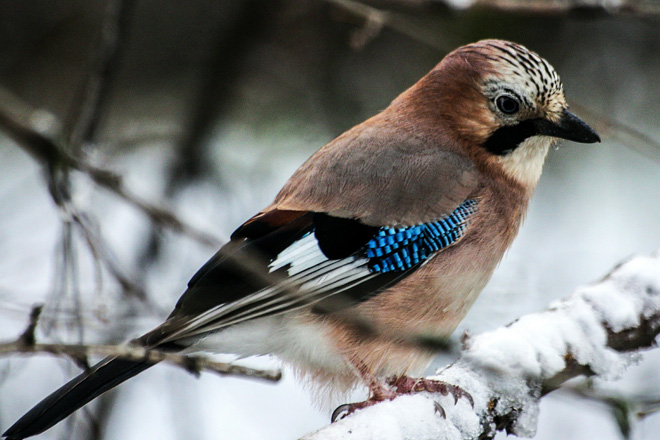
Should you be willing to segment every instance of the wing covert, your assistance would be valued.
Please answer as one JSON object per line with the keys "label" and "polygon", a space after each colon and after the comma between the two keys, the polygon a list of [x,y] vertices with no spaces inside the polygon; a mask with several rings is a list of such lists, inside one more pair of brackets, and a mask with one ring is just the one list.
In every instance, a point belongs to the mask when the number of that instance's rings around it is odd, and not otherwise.
{"label": "wing covert", "polygon": [[353,128],[322,148],[303,164],[288,181],[277,196],[271,207],[281,210],[307,210],[326,213],[335,217],[358,219],[364,224],[374,226],[412,226],[437,220],[449,215],[463,202],[473,194],[480,184],[480,175],[473,161],[449,145],[443,145],[395,126],[388,120],[381,120],[381,115],[365,123]]}
{"label": "wing covert", "polygon": [[[443,249],[456,243],[464,234],[470,218],[477,210],[479,204],[474,200],[466,200],[449,215],[437,221],[406,227],[378,227],[365,225],[358,221],[334,217],[321,213],[302,213],[296,216],[277,214],[272,215],[294,219],[283,225],[251,226],[252,231],[259,230],[262,234],[251,234],[249,239],[240,228],[227,246],[232,253],[222,250],[207,263],[194,277],[170,318],[157,333],[161,342],[167,342],[216,330],[249,320],[282,313],[309,306],[317,313],[331,313],[376,295],[410,274]],[[260,214],[263,218],[251,222],[270,220],[267,214]]]}

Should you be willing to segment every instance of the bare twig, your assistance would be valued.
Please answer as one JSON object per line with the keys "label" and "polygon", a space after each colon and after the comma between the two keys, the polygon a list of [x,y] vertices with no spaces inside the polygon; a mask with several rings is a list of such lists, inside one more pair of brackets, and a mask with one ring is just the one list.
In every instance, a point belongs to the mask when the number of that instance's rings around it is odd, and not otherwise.
{"label": "bare twig", "polygon": [[187,224],[171,211],[163,207],[148,202],[142,199],[125,187],[122,176],[112,171],[92,165],[81,158],[74,156],[61,146],[59,122],[54,116],[43,111],[33,109],[8,91],[0,88],[0,128],[17,142],[17,144],[38,160],[48,166],[64,166],[85,173],[98,185],[115,194],[144,213],[156,224],[192,238],[199,242],[212,247],[220,246],[221,240],[209,233],[203,232]]}
{"label": "bare twig", "polygon": [[[542,14],[550,15],[587,14],[609,14],[613,15],[622,14],[647,15],[660,15],[660,6],[656,1],[632,0],[601,0],[597,1],[583,0],[490,0],[474,0],[468,3],[468,7],[484,7],[502,10]],[[444,2],[451,6],[455,3],[450,0]]]}
{"label": "bare twig", "polygon": [[110,89],[109,84],[117,68],[123,42],[127,29],[127,21],[133,11],[135,0],[109,0],[106,6],[105,16],[92,52],[93,57],[88,70],[74,101],[67,123],[68,133],[67,138],[73,154],[77,154],[83,144],[94,140],[98,125],[101,118]]}
{"label": "bare twig", "polygon": [[35,306],[34,305],[30,314],[29,323],[27,327],[23,333],[19,337],[16,342],[21,345],[28,346],[33,346],[36,340],[35,337],[35,332],[39,317],[44,306],[40,304]]}
{"label": "bare twig", "polygon": [[30,354],[47,353],[82,360],[90,356],[114,356],[130,360],[153,363],[166,362],[182,368],[192,374],[197,375],[203,371],[208,371],[223,375],[230,375],[262,379],[275,382],[281,380],[281,372],[274,370],[261,370],[223,362],[219,362],[200,356],[185,355],[140,347],[128,345],[94,344],[58,344],[36,343],[28,346],[17,341],[0,344],[0,355],[14,355],[18,353]]}
{"label": "bare twig", "polygon": [[194,375],[198,375],[203,371],[208,371],[223,375],[241,376],[275,382],[281,380],[281,372],[276,370],[261,370],[223,362],[217,362],[202,356],[186,355],[132,345],[92,344],[64,344],[36,343],[35,338],[35,330],[42,307],[41,304],[33,307],[27,328],[15,341],[0,343],[0,355],[13,355],[19,353],[28,354],[47,353],[59,356],[67,356],[73,360],[79,365],[86,365],[88,356],[113,356],[136,361],[152,363],[166,362],[182,368]]}
{"label": "bare twig", "polygon": [[629,125],[608,117],[587,106],[580,104],[575,104],[581,114],[587,115],[599,131],[606,135],[608,135],[620,142],[624,145],[657,162],[660,162],[660,142],[642,131]]}
{"label": "bare twig", "polygon": [[97,279],[96,283],[99,295],[101,293],[103,284],[102,273],[99,266],[99,262],[102,262],[106,268],[112,275],[121,287],[123,292],[136,297],[143,301],[148,300],[146,291],[141,284],[132,279],[122,271],[118,264],[114,255],[110,250],[101,236],[98,227],[93,219],[83,213],[72,213],[72,219],[74,223],[78,225],[86,242],[89,249],[92,253],[96,269]]}
{"label": "bare twig", "polygon": [[352,33],[350,40],[350,45],[353,49],[358,50],[362,49],[370,43],[375,38],[380,34],[383,28],[385,20],[389,19],[388,15],[380,11],[372,10],[365,16],[366,20],[363,26]]}
{"label": "bare twig", "polygon": [[410,18],[398,13],[387,11],[353,0],[327,0],[327,1],[348,12],[356,16],[366,20],[366,27],[353,36],[352,45],[359,48],[371,41],[384,26],[392,29],[401,34],[412,38],[429,46],[440,50],[446,53],[452,50],[458,43],[458,39],[453,35],[436,30],[432,31],[416,25]]}
{"label": "bare twig", "polygon": [[635,422],[648,416],[655,413],[660,410],[660,398],[657,393],[649,395],[648,391],[641,393],[630,393],[606,389],[602,387],[596,387],[594,380],[587,380],[582,382],[563,386],[562,390],[580,398],[599,403],[607,407],[613,415],[619,426],[620,431],[625,439],[629,439],[633,431]]}
{"label": "bare twig", "polygon": [[639,406],[639,407],[636,413],[636,416],[641,419],[660,412],[660,399],[657,395],[652,398],[640,399],[640,401],[636,402]]}

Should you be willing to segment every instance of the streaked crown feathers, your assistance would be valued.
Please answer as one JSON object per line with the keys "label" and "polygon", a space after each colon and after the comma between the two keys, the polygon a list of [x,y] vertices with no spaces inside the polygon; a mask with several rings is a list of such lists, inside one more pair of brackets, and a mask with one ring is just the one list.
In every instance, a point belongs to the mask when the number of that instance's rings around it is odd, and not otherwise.
{"label": "streaked crown feathers", "polygon": [[520,89],[516,94],[527,107],[543,109],[550,114],[561,110],[565,105],[563,86],[557,73],[550,63],[537,54],[521,45],[507,41],[499,40],[483,40],[457,49],[454,54],[485,59],[491,68],[484,74],[483,83],[486,95],[495,95],[500,88],[510,86]]}

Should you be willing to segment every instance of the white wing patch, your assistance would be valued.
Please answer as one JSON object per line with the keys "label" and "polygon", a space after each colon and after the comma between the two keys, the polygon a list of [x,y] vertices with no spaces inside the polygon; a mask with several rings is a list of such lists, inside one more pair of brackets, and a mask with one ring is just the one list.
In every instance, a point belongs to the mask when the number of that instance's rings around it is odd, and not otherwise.
{"label": "white wing patch", "polygon": [[215,330],[219,330],[238,323],[268,315],[279,314],[305,307],[351,288],[362,282],[378,275],[369,271],[367,258],[348,257],[340,260],[330,260],[323,254],[313,233],[309,233],[282,251],[268,266],[270,273],[286,268],[288,276],[283,281],[233,302],[219,305],[190,319],[186,324],[167,338],[168,341],[191,336]]}
{"label": "white wing patch", "polygon": [[283,250],[269,263],[268,268],[273,284],[233,302],[220,304],[188,320],[164,342],[217,330],[252,319],[275,315],[305,307],[346,291],[372,278],[387,273],[395,275],[425,264],[441,250],[456,243],[463,236],[470,216],[476,212],[478,203],[475,199],[465,201],[446,217],[433,222],[401,228],[381,228],[364,246],[363,257],[357,254],[341,259],[328,259],[320,248],[314,233],[309,232]]}

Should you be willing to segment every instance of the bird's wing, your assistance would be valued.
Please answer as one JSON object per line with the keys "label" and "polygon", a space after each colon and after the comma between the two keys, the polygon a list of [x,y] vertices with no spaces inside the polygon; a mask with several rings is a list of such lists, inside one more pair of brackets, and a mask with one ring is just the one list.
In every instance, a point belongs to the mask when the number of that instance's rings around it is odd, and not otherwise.
{"label": "bird's wing", "polygon": [[471,197],[478,185],[478,172],[470,159],[410,134],[381,123],[364,123],[334,140],[310,158],[289,180],[272,205],[237,229],[229,242],[197,272],[167,322],[144,337],[146,345],[161,344],[216,330],[245,321],[313,305],[313,310],[320,313],[334,311],[377,294],[408,275],[442,249],[455,243],[462,235],[477,204]]}
{"label": "bird's wing", "polygon": [[143,343],[148,346],[173,342],[261,317],[274,315],[310,306],[315,313],[327,313],[339,310],[377,294],[413,272],[441,250],[457,242],[465,232],[471,217],[478,208],[477,200],[467,199],[449,215],[436,221],[408,227],[378,227],[366,225],[356,220],[330,216],[324,213],[273,210],[259,215],[238,229],[232,236],[232,240],[201,268],[189,283],[189,287],[166,322],[143,338]]}

